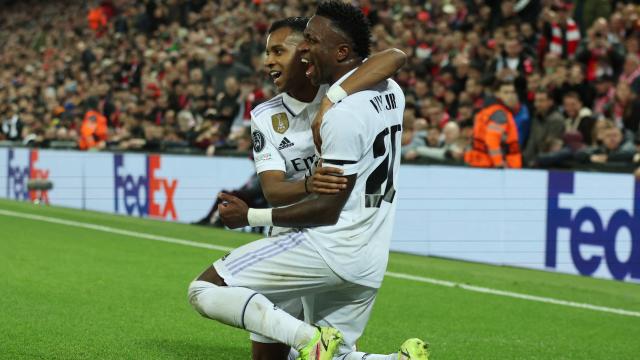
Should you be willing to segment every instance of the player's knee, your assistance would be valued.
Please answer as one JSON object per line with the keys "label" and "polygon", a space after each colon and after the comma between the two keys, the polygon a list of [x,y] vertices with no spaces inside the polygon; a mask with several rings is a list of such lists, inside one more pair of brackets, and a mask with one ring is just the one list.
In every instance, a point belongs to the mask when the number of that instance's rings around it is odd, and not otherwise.
{"label": "player's knee", "polygon": [[195,280],[190,283],[188,290],[188,300],[195,310],[203,316],[210,318],[210,312],[215,310],[215,304],[219,303],[217,300],[218,292],[214,291],[219,287],[223,287],[227,286],[222,277],[220,277],[213,266],[208,268]]}
{"label": "player's knee", "polygon": [[202,295],[206,290],[215,285],[205,281],[197,280],[193,280],[189,286],[188,291],[188,299],[193,308],[199,313],[203,316],[206,316],[203,306],[202,299],[203,299]]}

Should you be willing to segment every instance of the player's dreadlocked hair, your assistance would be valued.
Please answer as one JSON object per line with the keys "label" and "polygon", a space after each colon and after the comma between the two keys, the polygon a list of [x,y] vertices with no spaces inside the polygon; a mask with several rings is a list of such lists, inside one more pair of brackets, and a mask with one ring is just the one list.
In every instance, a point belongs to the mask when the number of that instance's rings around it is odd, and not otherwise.
{"label": "player's dreadlocked hair", "polygon": [[349,4],[335,0],[328,0],[319,4],[315,15],[324,17],[330,19],[335,26],[350,38],[353,43],[354,50],[360,57],[365,58],[369,56],[370,52],[371,38],[370,25],[367,19],[361,10]]}
{"label": "player's dreadlocked hair", "polygon": [[303,33],[310,18],[304,17],[291,17],[283,19],[273,22],[267,33],[270,34],[281,28],[289,28],[295,32]]}

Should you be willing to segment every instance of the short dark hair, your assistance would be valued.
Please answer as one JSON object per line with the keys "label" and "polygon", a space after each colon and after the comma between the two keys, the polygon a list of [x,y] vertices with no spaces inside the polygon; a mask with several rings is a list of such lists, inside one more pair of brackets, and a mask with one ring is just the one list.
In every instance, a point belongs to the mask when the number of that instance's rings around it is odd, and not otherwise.
{"label": "short dark hair", "polygon": [[579,94],[576,92],[574,91],[570,91],[565,94],[564,93],[563,99],[568,98],[572,98],[576,99],[582,103],[582,99],[581,99]]}
{"label": "short dark hair", "polygon": [[295,32],[303,33],[310,18],[304,17],[291,17],[279,20],[273,22],[267,33],[270,34],[282,28],[289,28]]}
{"label": "short dark hair", "polygon": [[544,94],[549,98],[553,100],[553,96],[550,94],[550,90],[547,88],[542,86],[538,86],[535,90],[535,94]]}
{"label": "short dark hair", "polygon": [[368,57],[370,53],[371,37],[370,23],[361,10],[349,4],[335,0],[328,0],[319,4],[317,9],[315,15],[327,18],[353,42],[354,50],[358,56],[364,58]]}
{"label": "short dark hair", "polygon": [[514,86],[515,88],[515,84],[513,81],[507,80],[498,80],[493,84],[493,88],[494,92],[500,91],[500,89],[504,86]]}

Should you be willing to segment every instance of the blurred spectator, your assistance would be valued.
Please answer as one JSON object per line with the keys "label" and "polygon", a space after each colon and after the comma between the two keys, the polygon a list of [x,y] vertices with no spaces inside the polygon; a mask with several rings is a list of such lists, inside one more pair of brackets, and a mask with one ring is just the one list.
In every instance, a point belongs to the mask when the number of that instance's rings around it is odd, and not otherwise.
{"label": "blurred spectator", "polygon": [[455,120],[460,126],[462,128],[466,126],[473,126],[473,104],[467,101],[458,104],[457,115]]}
{"label": "blurred spectator", "polygon": [[237,133],[239,135],[230,139],[233,145],[235,145],[234,148],[235,151],[241,153],[248,153],[252,148],[252,143],[251,132],[249,127],[245,127],[241,132]]}
{"label": "blurred spectator", "polygon": [[595,81],[594,90],[595,88],[593,105],[591,106],[584,105],[597,114],[602,114],[606,105],[611,102],[614,96],[615,92],[615,87],[613,82],[613,78],[607,75],[599,76]]}
{"label": "blurred spectator", "polygon": [[565,131],[577,131],[581,133],[584,143],[589,144],[593,141],[591,135],[595,119],[592,115],[592,111],[588,108],[583,106],[583,104],[578,94],[574,92],[569,92],[563,96],[563,105],[565,120]]}
{"label": "blurred spectator", "polygon": [[562,139],[565,129],[565,125],[563,117],[555,108],[553,99],[545,89],[539,89],[535,94],[534,111],[534,115],[532,119],[530,136],[523,153],[523,161],[526,166],[534,166],[536,158],[544,152],[549,152],[552,145],[562,144]]}
{"label": "blurred spectator", "polygon": [[604,135],[611,122],[611,121],[605,118],[600,118],[595,121],[591,134],[591,142],[584,144],[588,147],[592,148],[596,148],[602,145],[604,140]]}
{"label": "blurred spectator", "polygon": [[140,150],[146,145],[145,132],[142,126],[142,121],[138,118],[134,116],[126,117],[123,121],[123,126],[117,129],[115,135],[109,141],[117,144],[117,148],[121,150]]}
{"label": "blurred spectator", "polygon": [[430,126],[427,131],[427,138],[425,145],[414,143],[405,153],[403,158],[407,160],[426,159],[441,161],[446,160],[453,160],[458,161],[462,159],[464,152],[464,145],[460,140],[460,128],[458,124],[454,122],[448,122],[444,127],[441,134],[439,127],[434,125]]}
{"label": "blurred spectator", "polygon": [[514,120],[516,124],[518,131],[518,139],[521,149],[524,147],[528,140],[530,132],[531,122],[531,116],[528,108],[526,104],[521,102],[516,98],[516,103],[513,110],[514,114]]}
{"label": "blurred spectator", "polygon": [[583,104],[587,107],[592,108],[596,94],[591,82],[587,81],[585,77],[585,67],[581,64],[575,63],[570,66],[567,80],[563,83],[561,87],[555,89],[554,93],[554,100],[558,103],[562,102],[563,95],[569,92],[574,92],[578,94]]}
{"label": "blurred spectator", "polygon": [[441,130],[450,119],[449,114],[445,111],[444,106],[440,101],[433,99],[429,101],[423,101],[421,108],[421,115],[426,118],[429,124],[439,127]]}
{"label": "blurred spectator", "polygon": [[240,113],[241,109],[240,86],[237,79],[233,76],[225,78],[223,92],[219,93],[217,99],[217,111],[214,123],[215,122],[219,124],[219,131],[222,135],[224,137],[229,134],[232,125]]}
{"label": "blurred spectator", "polygon": [[560,0],[554,0],[552,6],[543,11],[542,18],[544,22],[544,39],[546,43],[546,50],[563,58],[572,58],[576,52],[581,36],[577,23],[571,18],[570,13],[572,6],[570,3]]}
{"label": "blurred spectator", "polygon": [[570,166],[577,157],[585,150],[586,146],[581,133],[577,131],[566,131],[562,138],[563,139],[551,138],[547,140],[541,154],[539,154],[534,163],[534,166],[543,168],[558,167],[565,167]]}
{"label": "blurred spectator", "polygon": [[613,121],[617,127],[626,129],[632,133],[637,133],[640,120],[640,100],[638,100],[638,96],[632,92],[631,88],[626,82],[619,82],[616,87],[614,97],[611,102],[604,107],[603,114],[605,116]]}
{"label": "blurred spectator", "polygon": [[611,0],[574,0],[575,6],[576,20],[580,28],[583,33],[590,27],[597,18],[602,17],[607,18],[611,11]]}
{"label": "blurred spectator", "polygon": [[513,109],[517,104],[517,94],[513,82],[498,82],[494,89],[495,103],[487,106],[476,115],[474,122],[473,142],[472,149],[467,152],[464,157],[467,164],[474,167],[517,168],[522,168],[522,160],[518,138],[518,131],[513,116]]}
{"label": "blurred spectator", "polygon": [[497,80],[502,81],[510,81],[514,82],[517,91],[520,98],[526,99],[527,82],[526,80],[527,76],[533,73],[535,69],[535,64],[533,59],[528,55],[523,52],[522,39],[514,37],[506,40],[504,44],[504,48],[501,54],[494,60],[490,66],[491,73],[496,75]]}
{"label": "blurred spectator", "polygon": [[607,20],[603,18],[599,18],[588,31],[587,36],[580,44],[575,54],[576,60],[581,62],[586,68],[586,79],[592,81],[601,76],[607,76],[615,78],[621,73],[624,63],[625,50],[622,44],[617,43],[610,34]]}
{"label": "blurred spectator", "polygon": [[636,95],[640,94],[640,57],[636,54],[631,53],[626,55],[624,64],[622,72],[619,77],[618,81],[625,83],[630,86],[632,90]]}
{"label": "blurred spectator", "polygon": [[219,51],[218,59],[218,63],[207,72],[208,83],[214,86],[215,91],[222,91],[225,87],[225,80],[230,77],[234,77],[237,80],[250,76],[252,72],[250,68],[238,62],[235,62],[232,53],[227,49],[223,49]]}
{"label": "blurred spectator", "polygon": [[636,152],[633,142],[624,139],[622,131],[612,121],[608,120],[605,123],[602,135],[602,143],[596,146],[592,146],[577,155],[579,161],[587,162],[597,164],[614,163],[612,162],[625,163],[631,163]]}
{"label": "blurred spectator", "polygon": [[[426,132],[420,130],[420,127],[412,109],[406,108],[403,117],[403,127],[401,143],[402,146],[401,151],[401,155],[403,159],[410,160],[416,159],[412,154],[409,158],[405,157],[407,153],[419,146],[424,146],[426,143],[425,138]],[[426,128],[426,121],[422,118],[420,121],[425,123]]]}
{"label": "blurred spectator", "polygon": [[[20,117],[17,105],[11,104],[4,107],[4,111],[5,116],[0,125],[0,132],[4,139],[12,141],[17,141],[22,139],[22,132],[24,125]],[[0,111],[0,116],[2,113]]]}
{"label": "blurred spectator", "polygon": [[484,86],[479,79],[470,78],[466,81],[465,88],[465,92],[464,94],[468,97],[467,101],[470,101],[473,105],[473,109],[477,110],[481,109],[484,105],[485,101],[485,90]]}
{"label": "blurred spectator", "polygon": [[429,125],[427,129],[426,144],[424,144],[428,147],[434,148],[438,148],[442,146],[441,130],[439,126],[431,124],[432,125]]}

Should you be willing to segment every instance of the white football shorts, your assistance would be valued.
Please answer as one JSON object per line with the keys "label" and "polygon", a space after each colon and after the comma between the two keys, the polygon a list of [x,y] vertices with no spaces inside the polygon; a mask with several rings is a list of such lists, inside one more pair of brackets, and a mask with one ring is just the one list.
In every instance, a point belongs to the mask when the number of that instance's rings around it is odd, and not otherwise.
{"label": "white football shorts", "polygon": [[[300,304],[304,304],[304,317],[306,322],[320,326],[330,326],[338,329],[344,334],[344,343],[339,353],[351,352],[357,340],[362,334],[370,316],[377,293],[377,289],[345,281],[333,272],[311,243],[311,239],[301,232],[292,231],[252,242],[236,249],[213,264],[215,269],[228,286],[246,287],[264,295],[276,305],[294,316],[300,315]],[[251,339],[260,342],[274,342],[273,340],[252,334]]]}

